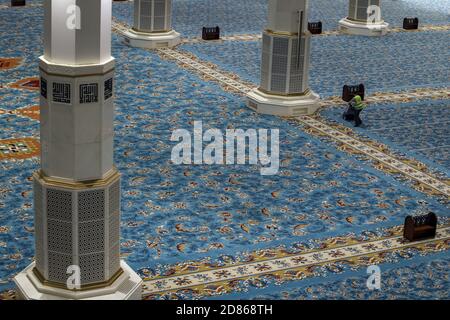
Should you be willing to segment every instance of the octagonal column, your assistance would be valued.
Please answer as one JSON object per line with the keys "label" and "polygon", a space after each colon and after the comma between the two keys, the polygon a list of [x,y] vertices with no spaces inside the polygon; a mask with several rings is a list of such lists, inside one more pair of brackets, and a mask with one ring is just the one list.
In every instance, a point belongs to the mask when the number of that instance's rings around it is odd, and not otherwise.
{"label": "octagonal column", "polygon": [[284,116],[290,116],[315,113],[319,106],[319,96],[309,89],[309,67],[311,35],[308,29],[309,0],[269,0],[269,13],[268,26],[263,32],[261,74],[261,80],[260,87],[247,95],[248,101],[247,106],[260,113]]}
{"label": "octagonal column", "polygon": [[124,33],[125,41],[132,46],[152,49],[166,47],[173,47],[181,43],[180,34],[172,29],[172,0],[134,0],[134,24],[132,29]]}
{"label": "octagonal column", "polygon": [[34,174],[34,196],[36,255],[35,262],[14,278],[20,297],[26,299],[139,299],[141,290],[141,280],[120,257],[120,174],[113,165],[114,72],[115,62],[111,54],[111,0],[44,0],[44,54],[40,59],[40,107],[41,169]]}
{"label": "octagonal column", "polygon": [[389,25],[381,19],[381,0],[349,0],[349,9],[347,17],[339,21],[339,31],[348,34],[372,36],[379,36],[387,34]]}

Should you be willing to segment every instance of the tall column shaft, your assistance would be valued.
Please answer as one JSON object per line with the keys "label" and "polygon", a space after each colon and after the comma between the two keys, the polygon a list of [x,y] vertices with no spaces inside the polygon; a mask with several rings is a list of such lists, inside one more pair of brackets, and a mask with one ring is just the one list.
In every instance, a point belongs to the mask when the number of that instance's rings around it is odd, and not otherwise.
{"label": "tall column shaft", "polygon": [[260,113],[284,116],[292,116],[315,113],[319,106],[319,96],[309,89],[309,69],[311,34],[308,29],[309,0],[269,0],[268,26],[263,32],[262,46],[261,77],[260,87],[247,95],[249,107]]}
{"label": "tall column shaft", "polygon": [[36,271],[45,281],[65,287],[68,276],[67,268],[72,265],[80,266],[82,286],[106,282],[118,273],[120,268],[119,253],[120,177],[113,165],[113,94],[114,60],[111,56],[110,44],[111,38],[111,0],[45,0],[44,5],[45,14],[44,43],[45,52],[40,62],[41,84],[41,171],[35,175],[36,243]]}
{"label": "tall column shaft", "polygon": [[141,32],[150,33],[156,32],[158,33],[171,31],[172,29],[171,22],[172,24],[172,0],[134,0],[134,30]]}
{"label": "tall column shaft", "polygon": [[300,0],[269,0],[269,21],[267,29],[263,33],[262,57],[261,72],[261,84],[260,89],[268,93],[284,95],[297,95],[305,93],[308,89],[308,77],[311,36],[307,29],[308,23],[308,1]]}
{"label": "tall column shaft", "polygon": [[[111,55],[111,22],[112,0],[44,0],[44,54],[40,59],[40,100],[41,170],[34,174],[34,196],[36,252],[35,263],[15,278],[22,296],[28,299],[89,298],[112,294],[109,298],[118,298],[139,297],[141,279],[120,259],[120,175],[113,165],[114,71],[115,63]],[[118,284],[128,282],[125,288],[116,293]]]}
{"label": "tall column shaft", "polygon": [[368,19],[368,15],[367,10],[371,5],[375,5],[379,7],[380,7],[380,0],[349,0],[349,7],[348,18],[352,20],[364,22],[366,23]]}
{"label": "tall column shaft", "polygon": [[123,33],[125,42],[131,46],[152,49],[166,47],[173,47],[179,44],[181,41],[179,33],[172,29],[172,0],[134,0],[134,21],[133,28]]}
{"label": "tall column shaft", "polygon": [[339,21],[339,31],[349,34],[371,36],[379,36],[387,34],[389,24],[383,21],[381,14],[381,0],[349,0],[349,5],[348,16]]}

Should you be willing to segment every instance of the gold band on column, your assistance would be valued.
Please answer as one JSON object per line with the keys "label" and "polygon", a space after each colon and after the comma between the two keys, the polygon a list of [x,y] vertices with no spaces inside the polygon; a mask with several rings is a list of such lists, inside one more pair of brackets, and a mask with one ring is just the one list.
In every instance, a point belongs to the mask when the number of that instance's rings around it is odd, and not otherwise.
{"label": "gold band on column", "polygon": [[104,175],[102,179],[86,181],[81,181],[79,182],[60,178],[56,177],[52,177],[46,176],[42,170],[37,171],[32,175],[35,179],[43,181],[47,185],[66,189],[77,190],[90,188],[94,188],[105,187],[113,183],[119,179],[121,175],[115,167],[114,167]]}
{"label": "gold band on column", "polygon": [[64,284],[52,281],[46,280],[44,276],[38,271],[36,267],[34,267],[32,271],[41,283],[47,286],[54,288],[63,289],[71,291],[84,291],[88,290],[99,289],[105,287],[111,286],[124,272],[122,268],[119,268],[119,269],[109,280],[101,282],[89,284],[82,285],[81,284],[79,289],[70,289]]}

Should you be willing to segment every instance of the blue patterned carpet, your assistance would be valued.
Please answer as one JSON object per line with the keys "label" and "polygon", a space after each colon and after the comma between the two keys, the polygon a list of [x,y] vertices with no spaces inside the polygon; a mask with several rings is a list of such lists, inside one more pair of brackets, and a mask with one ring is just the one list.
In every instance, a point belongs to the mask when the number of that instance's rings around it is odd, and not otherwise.
{"label": "blue patterned carpet", "polygon": [[[346,234],[368,232],[402,224],[406,215],[430,210],[439,215],[441,224],[448,224],[449,206],[433,197],[416,191],[389,175],[317,138],[306,133],[295,123],[274,117],[257,115],[246,108],[242,97],[226,93],[216,84],[205,81],[151,52],[124,46],[118,37],[113,36],[113,55],[117,60],[116,80],[115,161],[123,176],[122,225],[121,253],[134,269],[159,269],[187,260],[230,258],[241,252],[284,245],[288,247],[299,242]],[[353,61],[349,54],[357,55],[360,66],[368,65],[361,53],[349,50],[344,44],[352,39],[345,36],[315,39],[312,78],[313,88],[325,95],[332,95],[343,82],[364,80],[370,83],[370,90],[383,90],[422,86],[448,86],[445,70],[439,67],[449,56],[441,43],[448,34],[436,32],[389,36],[384,40],[359,39],[360,52],[373,45],[386,53],[369,64],[360,79],[342,63],[336,64],[334,56]],[[191,130],[193,120],[203,120],[205,128],[280,128],[281,152],[281,168],[278,176],[260,177],[258,166],[173,166],[169,160],[173,144],[169,139],[173,129],[184,128]],[[11,278],[32,261],[34,252],[31,173],[39,167],[39,159],[0,161],[0,292],[13,288]],[[0,72],[0,109],[12,111],[39,103],[37,91],[14,89],[6,86],[21,79],[38,75],[37,59],[41,54],[42,8],[0,9],[1,33],[0,57],[21,57],[25,60],[18,68]],[[448,251],[408,267],[398,264],[392,266],[400,276],[421,274],[424,267],[429,272],[423,275],[423,286],[416,285],[412,291],[385,292],[381,297],[353,289],[352,284],[364,278],[360,270],[340,275],[317,276],[312,290],[302,289],[295,284],[285,284],[281,287],[230,296],[236,298],[407,298],[443,298],[442,290],[419,292],[430,283],[434,286],[442,286],[443,265],[448,262]],[[224,45],[182,46],[198,55],[251,80],[256,80],[258,43],[231,43]],[[411,132],[395,132],[395,123],[401,122],[402,112],[397,113],[394,122],[386,118],[381,119],[368,111],[365,115],[367,124],[366,130],[376,139],[386,139],[393,145],[413,150],[414,139],[396,140],[399,134],[407,135]],[[39,137],[38,121],[8,113],[0,113],[0,139]],[[264,23],[259,17],[265,9],[262,1],[255,1],[256,13],[249,1],[233,1],[237,6],[231,11],[231,6],[219,5],[220,17],[235,26],[229,16],[238,12],[246,21],[255,14],[255,25]],[[450,116],[446,102],[411,104],[408,125],[418,125],[425,109],[429,107],[434,122]],[[189,27],[190,12],[207,1],[175,1],[175,24],[187,35],[196,33],[195,25]],[[448,131],[440,129],[433,134],[420,134],[420,149],[448,142]],[[448,147],[435,154],[417,151],[422,156],[436,161],[448,175]],[[115,16],[122,21],[130,4],[114,4]],[[424,10],[422,14],[434,23],[441,23],[442,15]],[[425,38],[435,50],[433,54],[418,54]],[[413,54],[401,56],[402,43],[411,43]],[[253,26],[241,25],[229,33],[250,32]],[[339,122],[337,109],[329,109],[324,115]],[[392,124],[393,128],[380,135],[369,129],[382,128]],[[395,57],[398,68],[387,65],[389,55]],[[412,77],[403,77],[398,73],[401,66]],[[243,57],[227,63],[226,56],[237,58],[240,50]],[[444,108],[442,114],[434,113],[434,105]],[[378,111],[399,106],[377,106]],[[216,19],[207,14],[208,23],[215,23]],[[326,49],[321,56],[318,49],[321,43]],[[348,293],[336,296],[336,292],[341,289]],[[189,10],[183,11],[184,6],[191,5]]]}
{"label": "blue patterned carpet", "polygon": [[[355,129],[358,133],[383,142],[405,154],[414,155],[414,157],[433,166],[439,167],[441,172],[448,172],[450,168],[450,107],[448,99],[441,101],[423,101],[411,103],[393,104],[374,104],[363,112],[364,125],[360,128]],[[321,115],[329,119],[351,127],[352,124],[342,120],[342,108],[330,108],[322,112]],[[432,160],[434,164],[427,160]]]}
{"label": "blue patterned carpet", "polygon": [[[310,77],[310,87],[323,97],[342,94],[342,84],[355,84],[364,83],[369,92],[406,90],[418,87],[446,87],[450,78],[449,68],[445,68],[450,58],[450,52],[448,48],[448,40],[450,32],[395,33],[379,38],[356,36],[343,36],[313,37],[312,42]],[[226,42],[222,44],[184,44],[182,49],[193,53],[198,56],[238,75],[244,79],[258,85],[260,80],[261,42]],[[424,43],[430,49],[424,49]]]}
{"label": "blue patterned carpet", "polygon": [[329,300],[387,300],[405,300],[409,299],[420,300],[428,300],[439,299],[448,300],[450,291],[449,285],[450,281],[448,268],[450,261],[447,255],[440,254],[433,257],[430,262],[430,257],[415,259],[406,263],[389,263],[380,265],[381,272],[381,290],[368,290],[366,284],[368,276],[365,270],[348,272],[324,281],[318,281],[314,279],[310,281],[295,282],[280,290],[279,287],[271,286],[261,289],[248,290],[241,298],[245,299],[268,300],[314,300],[318,299]]}
{"label": "blue patterned carpet", "polygon": [[[201,27],[206,26],[220,26],[225,34],[254,33],[260,33],[267,23],[267,0],[259,0],[224,1],[206,0],[197,0],[193,1],[179,0],[173,0],[173,20],[174,28],[185,36],[192,37],[201,35]],[[449,23],[449,12],[450,4],[445,0],[384,0],[382,4],[382,18],[393,26],[401,26],[404,17],[419,16],[421,24],[443,25]],[[348,0],[314,0],[309,2],[311,6],[310,21],[322,21],[324,30],[337,30],[338,21],[348,15]],[[118,19],[132,23],[132,3],[117,3],[114,9],[114,14]]]}

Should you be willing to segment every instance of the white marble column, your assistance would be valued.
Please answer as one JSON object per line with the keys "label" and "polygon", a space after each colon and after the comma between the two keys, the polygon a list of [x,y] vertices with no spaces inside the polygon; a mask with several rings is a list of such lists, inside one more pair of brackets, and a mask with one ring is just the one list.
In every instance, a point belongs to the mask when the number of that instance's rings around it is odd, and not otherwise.
{"label": "white marble column", "polygon": [[339,21],[339,29],[342,33],[358,35],[373,36],[379,36],[387,34],[389,25],[382,20],[381,11],[381,0],[349,0],[349,9],[347,17]]}
{"label": "white marble column", "polygon": [[34,174],[34,196],[36,249],[35,262],[14,278],[20,298],[31,299],[140,299],[141,279],[120,257],[120,174],[113,165],[114,71],[115,61],[111,54],[111,0],[44,0],[44,53],[39,63],[41,80],[40,97],[41,169]]}
{"label": "white marble column", "polygon": [[263,32],[261,74],[261,83],[259,88],[248,94],[248,106],[259,113],[288,116],[313,113],[317,110],[319,97],[309,89],[309,68],[311,35],[308,29],[308,20],[309,4],[308,0],[269,0],[269,7],[268,26]]}
{"label": "white marble column", "polygon": [[134,0],[134,21],[133,28],[127,32],[124,33],[125,41],[131,46],[151,49],[165,47],[174,47],[180,43],[180,34],[172,29],[172,0]]}

